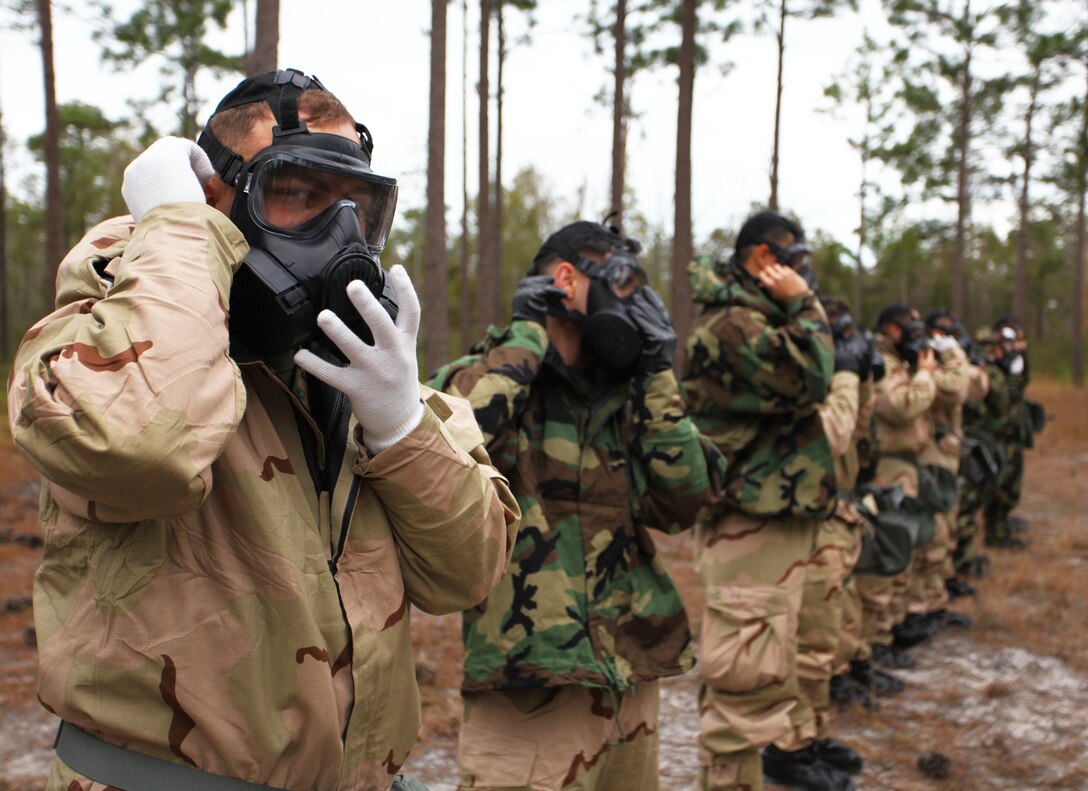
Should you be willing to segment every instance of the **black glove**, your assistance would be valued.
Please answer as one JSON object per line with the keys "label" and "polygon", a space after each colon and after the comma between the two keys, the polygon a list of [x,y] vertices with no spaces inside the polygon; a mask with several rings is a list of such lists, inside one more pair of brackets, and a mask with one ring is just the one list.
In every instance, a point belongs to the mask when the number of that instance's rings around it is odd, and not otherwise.
{"label": "black glove", "polygon": [[678,339],[666,307],[662,299],[653,289],[645,285],[638,288],[628,301],[628,312],[642,334],[644,341],[643,351],[639,361],[639,371],[649,374],[657,373],[671,367]]}
{"label": "black glove", "polygon": [[533,275],[525,278],[520,282],[512,300],[512,319],[532,321],[544,325],[548,314],[554,313],[556,308],[567,295],[565,291],[553,285],[555,279],[550,275]]}
{"label": "black glove", "polygon": [[863,335],[856,331],[846,338],[836,339],[835,344],[835,350],[834,371],[849,371],[855,373],[863,380],[867,378],[869,374],[871,355],[870,348]]}
{"label": "black glove", "polygon": [[869,350],[870,356],[870,368],[874,382],[878,382],[882,380],[886,372],[886,364],[882,353],[874,344],[870,342]]}

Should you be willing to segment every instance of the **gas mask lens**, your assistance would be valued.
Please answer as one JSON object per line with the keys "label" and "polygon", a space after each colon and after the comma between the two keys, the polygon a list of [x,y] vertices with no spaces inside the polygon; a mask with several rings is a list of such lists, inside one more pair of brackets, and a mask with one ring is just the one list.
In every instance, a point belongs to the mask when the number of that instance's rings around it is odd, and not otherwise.
{"label": "gas mask lens", "polygon": [[293,236],[310,236],[322,230],[337,208],[346,202],[353,204],[363,237],[372,251],[381,252],[387,241],[396,206],[397,186],[375,175],[352,170],[336,170],[321,164],[290,157],[272,157],[259,165],[247,187],[250,207],[256,219],[270,229]]}
{"label": "gas mask lens", "polygon": [[640,287],[648,283],[648,278],[644,270],[636,264],[633,254],[623,252],[618,252],[599,264],[595,265],[590,273],[592,277],[606,282],[617,297],[625,298],[631,295]]}

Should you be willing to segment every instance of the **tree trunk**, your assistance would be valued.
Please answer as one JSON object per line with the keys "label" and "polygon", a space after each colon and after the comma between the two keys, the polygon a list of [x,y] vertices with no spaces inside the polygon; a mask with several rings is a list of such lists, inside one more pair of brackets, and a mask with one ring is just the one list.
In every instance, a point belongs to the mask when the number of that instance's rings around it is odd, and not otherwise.
{"label": "tree trunk", "polygon": [[1074,271],[1074,293],[1072,319],[1072,376],[1074,387],[1084,388],[1085,372],[1085,304],[1087,295],[1085,289],[1085,270],[1088,263],[1085,259],[1088,252],[1086,221],[1086,193],[1088,193],[1088,82],[1086,86],[1081,123],[1077,180],[1078,202]]}
{"label": "tree trunk", "polygon": [[247,75],[252,76],[276,70],[278,62],[279,20],[280,4],[279,0],[257,0],[256,7],[255,40],[254,47],[248,59]]}
{"label": "tree trunk", "polygon": [[853,289],[853,316],[858,325],[864,325],[863,306],[863,280],[864,274],[862,259],[867,238],[867,220],[866,211],[867,189],[867,168],[869,156],[869,139],[867,131],[861,146],[862,174],[859,192],[859,212],[858,245],[855,261],[855,267]]}
{"label": "tree trunk", "polygon": [[478,333],[471,308],[472,304],[471,274],[469,270],[469,234],[468,224],[469,198],[467,177],[468,167],[467,153],[468,143],[467,136],[468,88],[468,0],[463,0],[462,7],[463,21],[462,30],[462,194],[461,236],[460,241],[460,265],[461,283],[459,308],[460,312],[460,351],[466,352]]}
{"label": "tree trunk", "polygon": [[479,319],[483,329],[492,324],[498,324],[500,312],[500,290],[498,267],[492,253],[492,217],[490,191],[489,106],[489,65],[490,19],[492,12],[491,0],[481,0],[480,40],[478,96],[479,100],[477,219],[478,223],[477,246],[478,263],[477,272],[477,287]]}
{"label": "tree trunk", "polygon": [[613,33],[614,39],[614,94],[611,197],[611,210],[614,214],[614,224],[622,229],[625,158],[626,119],[625,98],[626,70],[626,0],[616,0],[616,16]]}
{"label": "tree trunk", "polygon": [[423,259],[424,281],[422,285],[422,314],[425,326],[424,335],[424,356],[427,375],[449,359],[449,329],[444,188],[445,148],[446,21],[447,0],[432,0],[430,93],[427,180],[427,199]]}
{"label": "tree trunk", "polygon": [[1026,322],[1027,292],[1027,268],[1030,202],[1029,194],[1031,171],[1034,155],[1032,134],[1033,120],[1036,109],[1040,82],[1040,67],[1036,65],[1030,92],[1030,99],[1025,120],[1025,135],[1022,156],[1024,164],[1023,180],[1019,202],[1019,224],[1016,249],[1016,266],[1013,314],[1022,322]]}
{"label": "tree trunk", "polygon": [[503,0],[497,0],[497,68],[496,143],[494,193],[491,246],[497,270],[500,275],[500,290],[499,307],[503,305],[503,295],[508,292],[501,287],[503,283],[509,276],[504,265],[502,250],[503,209],[504,197],[502,175],[503,141],[504,64],[506,55],[503,7]]}
{"label": "tree trunk", "polygon": [[[970,327],[972,318],[966,313],[966,237],[971,208],[970,203],[969,174],[969,144],[971,116],[973,111],[972,98],[971,52],[969,48],[965,56],[963,75],[961,82],[961,111],[957,145],[957,215],[954,245],[953,278],[953,313]],[[969,16],[969,5],[964,17]]]}
{"label": "tree trunk", "polygon": [[684,368],[686,351],[685,344],[692,318],[691,288],[687,268],[694,255],[692,233],[691,200],[691,147],[695,67],[695,35],[697,27],[696,12],[697,0],[681,0],[681,43],[678,55],[678,110],[675,179],[673,256],[672,265],[672,312],[675,329],[680,340],[674,360],[674,368],[679,374]]}
{"label": "tree trunk", "polygon": [[780,131],[781,101],[783,89],[784,47],[784,36],[787,13],[787,0],[781,0],[780,11],[780,26],[777,33],[778,55],[778,67],[777,74],[775,115],[770,192],[768,204],[768,209],[772,211],[778,211],[779,158],[780,154]]}
{"label": "tree trunk", "polygon": [[10,318],[8,298],[7,237],[6,191],[6,176],[4,164],[4,157],[6,145],[6,137],[3,125],[3,113],[0,109],[0,360],[8,361],[10,349]]}
{"label": "tree trunk", "polygon": [[37,6],[41,36],[40,45],[42,60],[46,123],[43,141],[43,149],[46,168],[45,247],[46,270],[48,279],[46,290],[50,309],[55,302],[57,269],[64,253],[63,228],[63,211],[61,199],[60,164],[60,127],[56,100],[50,0],[37,0]]}

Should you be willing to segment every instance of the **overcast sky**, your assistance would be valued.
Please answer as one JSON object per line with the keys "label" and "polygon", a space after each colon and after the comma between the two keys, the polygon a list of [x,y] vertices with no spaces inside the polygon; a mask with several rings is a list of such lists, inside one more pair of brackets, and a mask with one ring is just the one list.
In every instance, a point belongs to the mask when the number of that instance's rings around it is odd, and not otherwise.
{"label": "overcast sky", "polygon": [[[424,205],[429,71],[430,2],[375,0],[281,0],[280,63],[317,75],[376,136],[375,170],[401,180],[400,210]],[[594,54],[581,19],[589,5],[585,0],[544,0],[530,45],[513,46],[505,71],[504,172],[508,182],[519,169],[530,164],[545,176],[550,192],[573,206],[584,187],[586,215],[600,219],[608,205],[611,146],[611,113],[592,99],[611,80],[606,60]],[[856,220],[860,165],[846,138],[858,131],[848,120],[825,113],[824,87],[842,70],[865,28],[887,35],[877,0],[863,0],[861,13],[847,12],[832,20],[791,21],[787,34],[780,173],[780,205],[797,213],[807,230],[823,229],[851,246]],[[726,44],[705,40],[715,59],[696,76],[693,147],[693,214],[697,241],[716,227],[736,227],[754,202],[767,201],[773,126],[776,56],[772,34],[739,36]],[[634,82],[632,100],[637,114],[628,141],[628,180],[637,193],[638,208],[653,222],[671,229],[676,120],[676,71],[668,67]],[[82,18],[58,13],[55,24],[57,94],[60,102],[79,100],[100,106],[113,118],[129,115],[126,99],[152,96],[160,83],[159,63],[150,62],[123,74],[102,64],[88,11]],[[22,140],[42,129],[41,68],[34,33],[0,30],[0,97],[9,138]],[[449,5],[446,192],[452,229],[461,209],[461,2]],[[218,82],[208,77],[197,86],[206,102],[201,121],[237,77]],[[227,51],[241,51],[244,36],[240,16],[236,14],[229,32],[216,35],[215,43]],[[469,101],[469,192],[475,193],[475,96]],[[469,39],[470,92],[476,81],[476,41]],[[526,27],[516,14],[507,25],[512,36]],[[1009,210],[1002,208],[982,219],[1003,223]],[[728,60],[735,65],[724,77],[718,66]],[[469,7],[470,37],[478,4]],[[118,0],[120,9],[132,9],[134,0]]]}

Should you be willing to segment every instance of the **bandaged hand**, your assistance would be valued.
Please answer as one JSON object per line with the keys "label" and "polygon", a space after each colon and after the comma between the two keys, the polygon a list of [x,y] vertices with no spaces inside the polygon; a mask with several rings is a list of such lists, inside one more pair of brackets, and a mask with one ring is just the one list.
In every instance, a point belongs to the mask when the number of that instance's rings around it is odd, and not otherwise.
{"label": "bandaged hand", "polygon": [[154,143],[125,168],[121,192],[126,204],[137,224],[149,210],[161,205],[182,202],[193,202],[206,203],[203,187],[214,175],[215,171],[206,153],[192,141],[177,137],[164,137]]}
{"label": "bandaged hand", "polygon": [[369,345],[351,331],[337,315],[329,310],[321,311],[317,320],[319,327],[349,361],[344,368],[327,362],[306,349],[296,352],[295,361],[299,367],[347,396],[354,414],[362,429],[364,443],[372,453],[377,454],[406,436],[420,424],[424,408],[420,398],[416,349],[420,315],[419,302],[405,269],[397,264],[388,274],[400,309],[395,323],[366,286],[360,280],[348,283],[347,295],[373,334],[375,344]]}

